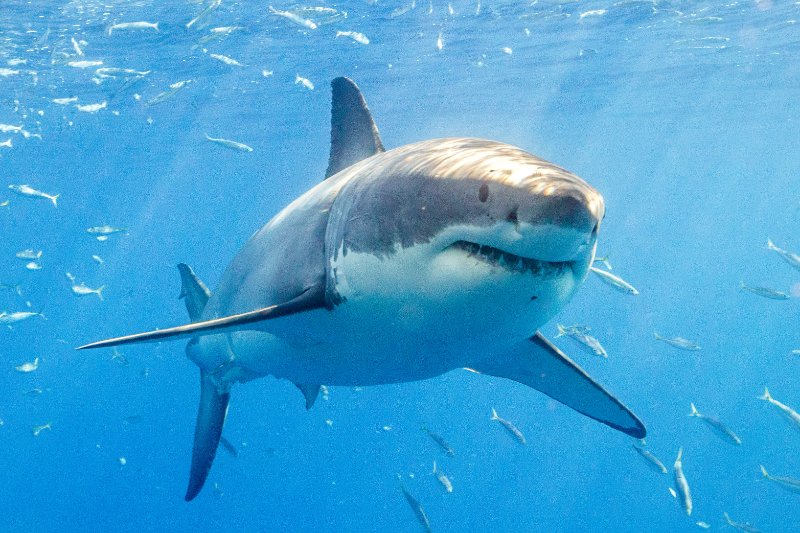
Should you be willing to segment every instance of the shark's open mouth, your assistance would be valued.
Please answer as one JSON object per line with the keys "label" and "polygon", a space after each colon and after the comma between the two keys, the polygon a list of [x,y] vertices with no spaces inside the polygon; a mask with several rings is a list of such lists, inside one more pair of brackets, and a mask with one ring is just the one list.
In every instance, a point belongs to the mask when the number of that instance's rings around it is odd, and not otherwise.
{"label": "shark's open mouth", "polygon": [[500,267],[513,272],[528,273],[538,276],[554,277],[562,274],[572,267],[573,261],[552,262],[518,256],[493,247],[461,240],[454,243],[449,247],[464,251],[470,256],[494,266]]}

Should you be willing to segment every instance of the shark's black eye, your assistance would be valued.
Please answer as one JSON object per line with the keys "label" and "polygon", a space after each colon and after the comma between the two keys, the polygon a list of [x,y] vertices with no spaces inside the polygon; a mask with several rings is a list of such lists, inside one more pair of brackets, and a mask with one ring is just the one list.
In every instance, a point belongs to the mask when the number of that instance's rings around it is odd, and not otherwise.
{"label": "shark's black eye", "polygon": [[482,203],[487,201],[489,195],[489,191],[487,183],[483,183],[479,189],[479,196],[478,194],[479,199]]}

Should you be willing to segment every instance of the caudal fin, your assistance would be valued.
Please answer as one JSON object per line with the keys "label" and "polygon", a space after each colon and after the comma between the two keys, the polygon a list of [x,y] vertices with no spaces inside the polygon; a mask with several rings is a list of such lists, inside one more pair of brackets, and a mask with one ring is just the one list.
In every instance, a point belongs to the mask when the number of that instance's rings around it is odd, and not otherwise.
{"label": "caudal fin", "polygon": [[769,478],[770,476],[767,471],[763,465],[760,465],[760,469],[763,477],[765,478]]}
{"label": "caudal fin", "polygon": [[687,416],[694,417],[699,417],[700,415],[699,411],[698,411],[693,403],[690,403],[691,409],[691,413]]}
{"label": "caudal fin", "polygon": [[50,199],[54,206],[55,207],[57,208],[58,206],[57,201],[60,196],[60,194],[56,194],[52,196],[51,195]]}
{"label": "caudal fin", "polygon": [[185,501],[191,501],[198,495],[206,480],[216,454],[228,408],[230,396],[229,392],[220,392],[217,386],[205,370],[201,370],[201,392],[195,432],[189,483],[185,497]]}
{"label": "caudal fin", "polygon": [[766,401],[772,401],[773,398],[771,396],[769,392],[767,387],[765,387],[763,395],[757,398]]}
{"label": "caudal fin", "polygon": [[103,285],[96,289],[95,293],[100,300],[104,302],[104,298],[102,292],[105,288],[105,285]]}
{"label": "caudal fin", "polygon": [[777,251],[778,249],[778,248],[773,242],[770,238],[768,238],[767,247],[770,250]]}
{"label": "caudal fin", "polygon": [[499,417],[495,409],[493,407],[491,415],[490,420],[499,420]]}
{"label": "caudal fin", "polygon": [[658,333],[654,331],[653,334],[655,339],[658,340],[663,340],[663,337],[658,334]]}

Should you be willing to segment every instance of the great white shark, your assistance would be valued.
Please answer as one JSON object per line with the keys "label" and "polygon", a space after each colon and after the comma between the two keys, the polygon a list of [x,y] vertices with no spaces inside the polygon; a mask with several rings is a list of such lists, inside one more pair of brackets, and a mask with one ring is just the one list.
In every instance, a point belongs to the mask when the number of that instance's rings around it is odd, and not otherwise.
{"label": "great white shark", "polygon": [[186,501],[194,499],[204,485],[219,443],[233,384],[269,375],[290,380],[304,393],[307,409],[313,405],[321,385],[363,386],[422,380],[462,368],[523,383],[585,415],[636,438],[643,438],[647,430],[635,415],[537,331],[566,304],[588,276],[605,207],[602,195],[578,176],[511,145],[472,137],[426,140],[386,151],[362,94],[351,80],[339,77],[332,82],[331,152],[325,179],[284,208],[251,237],[230,263],[213,295],[186,264],[178,265],[190,324],[86,344],[82,349],[187,338],[186,355],[199,366],[201,392]]}

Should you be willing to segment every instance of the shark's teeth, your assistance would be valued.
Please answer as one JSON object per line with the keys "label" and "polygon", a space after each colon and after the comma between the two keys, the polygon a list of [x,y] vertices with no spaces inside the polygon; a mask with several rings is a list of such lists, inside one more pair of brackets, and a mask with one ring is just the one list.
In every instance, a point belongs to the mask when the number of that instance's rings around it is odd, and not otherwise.
{"label": "shark's teeth", "polygon": [[530,258],[521,257],[487,245],[481,245],[467,241],[457,241],[450,246],[462,250],[470,256],[492,265],[514,272],[529,273],[537,276],[552,277],[559,276],[571,267],[571,262],[567,261],[561,262],[551,262]]}

